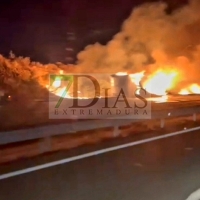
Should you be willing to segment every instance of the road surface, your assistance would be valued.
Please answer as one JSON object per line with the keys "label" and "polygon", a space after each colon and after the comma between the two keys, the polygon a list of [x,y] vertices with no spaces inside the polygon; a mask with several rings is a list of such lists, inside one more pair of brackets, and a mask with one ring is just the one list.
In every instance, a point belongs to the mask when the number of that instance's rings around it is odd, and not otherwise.
{"label": "road surface", "polygon": [[[182,200],[186,200],[189,195],[200,187],[200,131],[196,131],[150,142],[146,142],[138,145],[122,149],[56,166],[9,178],[0,181],[0,200],[93,200]],[[97,149],[101,149],[106,147],[139,140],[150,137],[154,137],[161,134],[157,132],[155,135],[141,136],[127,138],[93,146],[83,147],[78,150],[76,149],[66,153],[60,153],[14,163],[0,167],[1,174],[7,171],[13,171],[47,162],[50,160],[56,160],[70,156],[93,151]]]}

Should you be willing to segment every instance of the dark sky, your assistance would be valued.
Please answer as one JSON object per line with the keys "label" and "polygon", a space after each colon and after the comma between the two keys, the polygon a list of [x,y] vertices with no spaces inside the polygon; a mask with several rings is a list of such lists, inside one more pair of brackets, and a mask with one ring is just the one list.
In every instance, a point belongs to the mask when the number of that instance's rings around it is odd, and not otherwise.
{"label": "dark sky", "polygon": [[[152,0],[28,0],[16,0],[1,0],[0,5],[0,53],[6,55],[7,55],[11,49],[16,55],[25,56],[29,56],[33,60],[45,63],[52,62],[66,62],[66,55],[67,57],[66,47],[73,46],[74,50],[75,50],[74,55],[88,44],[90,44],[98,41],[104,44],[117,32],[118,32],[122,23],[130,14],[134,6],[135,6]],[[181,2],[188,0],[166,0],[170,5],[171,8],[179,6]],[[68,41],[68,32],[74,32],[77,39],[73,42]]]}

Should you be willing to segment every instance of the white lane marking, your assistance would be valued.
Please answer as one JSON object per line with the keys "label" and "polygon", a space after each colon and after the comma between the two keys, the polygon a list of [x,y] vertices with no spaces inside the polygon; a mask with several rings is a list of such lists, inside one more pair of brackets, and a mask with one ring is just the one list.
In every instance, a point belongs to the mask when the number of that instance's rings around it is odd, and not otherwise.
{"label": "white lane marking", "polygon": [[200,189],[198,189],[198,190],[192,193],[186,200],[200,200]]}
{"label": "white lane marking", "polygon": [[154,141],[170,137],[175,136],[186,133],[194,131],[200,130],[200,126],[198,127],[197,127],[185,130],[175,132],[163,135],[145,139],[144,140],[136,141],[129,143],[117,146],[104,149],[88,153],[72,157],[56,161],[40,165],[24,169],[12,172],[5,174],[0,175],[0,180],[5,179],[16,176],[28,173],[55,166],[71,162],[82,159],[98,155],[121,149],[122,149],[138,145]]}

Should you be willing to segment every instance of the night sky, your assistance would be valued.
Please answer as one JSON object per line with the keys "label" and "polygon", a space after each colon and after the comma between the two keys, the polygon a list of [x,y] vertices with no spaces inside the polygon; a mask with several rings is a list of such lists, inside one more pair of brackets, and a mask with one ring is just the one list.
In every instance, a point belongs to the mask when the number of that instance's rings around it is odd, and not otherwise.
{"label": "night sky", "polygon": [[[74,51],[72,56],[74,56],[87,45],[97,42],[104,44],[111,39],[113,35],[119,31],[122,23],[130,14],[134,7],[145,2],[150,2],[150,0],[28,0],[20,0],[16,1],[12,0],[1,0],[0,7],[0,53],[4,55],[8,55],[11,49],[17,56],[29,56],[32,60],[44,63],[55,62],[60,62],[67,63],[66,57],[69,56],[66,50],[67,47],[72,47]],[[182,4],[179,2],[187,2],[187,0],[166,0],[172,9]],[[70,40],[68,39],[73,36],[76,40]],[[70,36],[71,32],[75,35]]]}

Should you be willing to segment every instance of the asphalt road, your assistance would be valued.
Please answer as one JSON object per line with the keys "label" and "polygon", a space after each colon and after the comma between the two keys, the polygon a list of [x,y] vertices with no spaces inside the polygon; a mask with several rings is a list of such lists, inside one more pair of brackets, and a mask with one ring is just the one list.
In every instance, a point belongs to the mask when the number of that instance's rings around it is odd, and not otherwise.
{"label": "asphalt road", "polygon": [[2,180],[0,180],[0,200],[148,200],[184,200],[194,191],[200,187],[200,131],[197,131],[138,145],[131,147],[84,159],[25,174]]}

